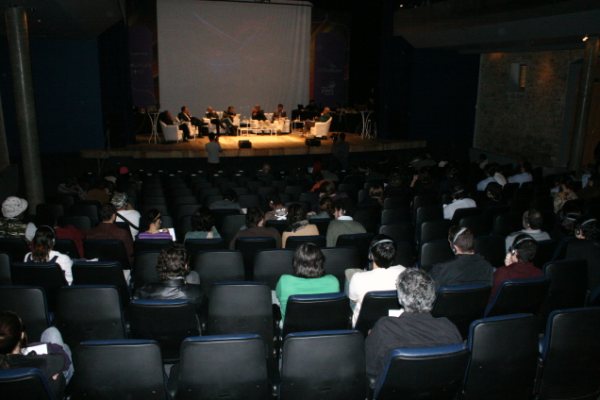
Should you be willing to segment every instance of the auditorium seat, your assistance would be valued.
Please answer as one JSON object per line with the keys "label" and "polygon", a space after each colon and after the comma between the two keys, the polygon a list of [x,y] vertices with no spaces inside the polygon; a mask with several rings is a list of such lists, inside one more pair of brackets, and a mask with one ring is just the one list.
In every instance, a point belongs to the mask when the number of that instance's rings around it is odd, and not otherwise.
{"label": "auditorium seat", "polygon": [[317,400],[326,399],[365,400],[366,394],[364,338],[360,332],[347,330],[299,332],[288,335],[284,340],[281,365],[281,383],[279,389],[279,400]]}
{"label": "auditorium seat", "polygon": [[39,341],[41,333],[50,325],[50,317],[44,290],[40,287],[20,285],[6,285],[0,287],[0,310],[15,312],[22,319],[27,335],[29,341],[34,342]]}
{"label": "auditorium seat", "polygon": [[14,261],[11,265],[11,275],[12,283],[16,285],[23,285],[38,286],[44,289],[49,310],[53,312],[56,308],[58,292],[60,288],[67,285],[63,271],[57,263],[15,263]]}
{"label": "auditorium seat", "polygon": [[261,337],[256,334],[231,334],[229,335],[213,335],[198,337],[189,337],[182,342],[181,349],[180,362],[172,368],[169,379],[169,390],[173,398],[177,400],[206,399],[232,399],[265,400],[270,398],[271,390],[268,378],[265,345]]}
{"label": "auditorium seat", "polygon": [[542,304],[548,292],[549,282],[546,278],[531,278],[533,279],[511,280],[503,282],[500,288],[487,306],[484,316],[487,317],[518,313],[531,313],[535,315],[539,315]]}
{"label": "auditorium seat", "polygon": [[304,295],[293,295],[288,298],[285,316],[283,323],[282,336],[284,340],[289,333],[307,331],[325,330],[348,329],[351,325],[351,311],[348,297],[342,292],[337,293],[312,294]]}
{"label": "auditorium seat", "polygon": [[326,274],[335,275],[339,282],[341,287],[344,285],[345,279],[345,270],[349,268],[360,268],[360,258],[357,249],[352,247],[328,247],[320,249],[325,257],[324,266]]}
{"label": "auditorium seat", "polygon": [[271,249],[259,251],[256,255],[253,275],[255,281],[267,283],[271,290],[275,290],[278,281],[282,274],[288,274],[293,275],[292,263],[294,255],[294,251],[287,249]]}
{"label": "auditorium seat", "polygon": [[536,373],[538,336],[537,320],[533,314],[513,314],[505,316],[500,316],[474,321],[471,325],[467,344],[470,354],[460,399],[469,400],[487,399],[491,400],[516,399],[527,400],[531,398]]}
{"label": "auditorium seat", "polygon": [[359,315],[355,325],[355,329],[361,332],[366,338],[369,332],[380,318],[389,315],[389,310],[397,310],[403,308],[398,302],[397,292],[393,290],[390,291],[371,291],[365,294],[362,301]]}
{"label": "auditorium seat", "polygon": [[464,376],[469,354],[465,344],[459,344],[426,348],[404,348],[393,350],[388,359],[387,364],[382,373],[375,382],[373,400],[404,399],[409,400],[424,399],[453,400],[461,385]]}
{"label": "auditorium seat", "polygon": [[0,369],[0,392],[3,398],[10,399],[20,399],[55,400],[55,397],[50,388],[46,378],[40,369],[36,368],[17,368],[13,369]]}
{"label": "auditorium seat", "polygon": [[234,250],[211,250],[199,253],[194,257],[191,269],[198,273],[202,292],[205,298],[209,298],[212,285],[217,282],[222,281],[244,281],[244,267],[242,254],[238,251]]}
{"label": "auditorium seat", "polygon": [[128,339],[130,340],[105,340],[83,341],[73,352],[73,361],[76,371],[70,386],[72,397],[76,399],[82,398],[101,399],[149,399],[164,400],[168,399],[161,357],[160,349],[156,341]]}

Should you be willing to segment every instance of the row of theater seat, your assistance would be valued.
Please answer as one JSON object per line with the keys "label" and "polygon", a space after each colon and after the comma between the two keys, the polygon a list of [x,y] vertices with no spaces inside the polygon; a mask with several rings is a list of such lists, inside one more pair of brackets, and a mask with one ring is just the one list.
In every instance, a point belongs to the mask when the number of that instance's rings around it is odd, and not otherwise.
{"label": "row of theater seat", "polygon": [[[164,375],[160,348],[155,341],[132,340],[83,341],[74,351],[75,376],[68,390],[73,398],[194,399],[203,398],[307,400],[328,399],[360,400],[369,399],[564,399],[595,399],[600,393],[600,345],[597,339],[600,334],[600,308],[556,310],[548,318],[545,336],[538,342],[535,317],[528,314],[516,314],[473,321],[470,327],[468,340],[464,344],[427,348],[397,349],[388,357],[384,371],[378,379],[369,381],[365,373],[364,337],[358,332],[345,330],[292,333],[284,339],[280,372],[269,363],[263,340],[257,335],[247,334],[189,337],[181,343],[179,364],[172,368],[168,380]],[[0,389],[6,398],[50,398],[43,377],[35,370],[0,370]]]}

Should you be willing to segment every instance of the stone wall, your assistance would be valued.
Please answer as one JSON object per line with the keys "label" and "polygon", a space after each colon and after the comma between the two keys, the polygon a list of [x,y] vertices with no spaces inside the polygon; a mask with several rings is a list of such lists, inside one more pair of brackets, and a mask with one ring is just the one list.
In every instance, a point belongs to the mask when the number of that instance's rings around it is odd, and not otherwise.
{"label": "stone wall", "polygon": [[[571,64],[583,57],[583,50],[563,50],[529,53],[490,53],[481,55],[475,131],[473,146],[477,149],[515,158],[525,157],[537,165],[550,166],[558,166],[564,162],[561,148],[568,143],[565,136],[568,129],[565,116],[569,71]],[[524,88],[519,88],[518,73],[520,65],[526,65],[526,78]]]}

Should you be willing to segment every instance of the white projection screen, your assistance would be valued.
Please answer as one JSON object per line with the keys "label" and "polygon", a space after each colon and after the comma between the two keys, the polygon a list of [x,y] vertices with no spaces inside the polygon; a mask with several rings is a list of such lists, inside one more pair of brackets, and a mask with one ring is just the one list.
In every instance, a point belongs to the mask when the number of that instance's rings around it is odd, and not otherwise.
{"label": "white projection screen", "polygon": [[304,1],[275,1],[268,3],[233,1],[167,0],[157,0],[157,17],[160,106],[162,110],[170,110],[175,116],[183,104],[188,105],[193,115],[201,116],[209,105],[220,111],[232,104],[244,117],[248,116],[253,105],[260,104],[266,112],[272,112],[278,103],[283,103],[289,112],[299,104],[306,104],[309,96],[309,54],[312,4]]}

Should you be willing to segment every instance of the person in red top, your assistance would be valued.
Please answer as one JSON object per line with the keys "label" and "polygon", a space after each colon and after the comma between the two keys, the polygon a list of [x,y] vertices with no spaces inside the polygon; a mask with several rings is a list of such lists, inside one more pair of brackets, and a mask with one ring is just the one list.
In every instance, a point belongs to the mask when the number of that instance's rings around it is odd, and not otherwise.
{"label": "person in red top", "polygon": [[133,265],[134,257],[134,249],[132,236],[128,229],[124,229],[115,224],[117,211],[114,205],[109,203],[102,206],[100,213],[101,222],[95,227],[90,230],[86,233],[86,239],[116,239],[122,241],[125,247],[129,260],[130,265]]}
{"label": "person in red top", "polygon": [[504,281],[510,280],[535,278],[543,276],[543,272],[533,265],[532,261],[535,256],[537,248],[537,243],[530,235],[524,234],[519,234],[515,239],[512,245],[509,249],[505,257],[504,266],[497,268],[493,276],[493,284],[490,298],[492,300]]}

